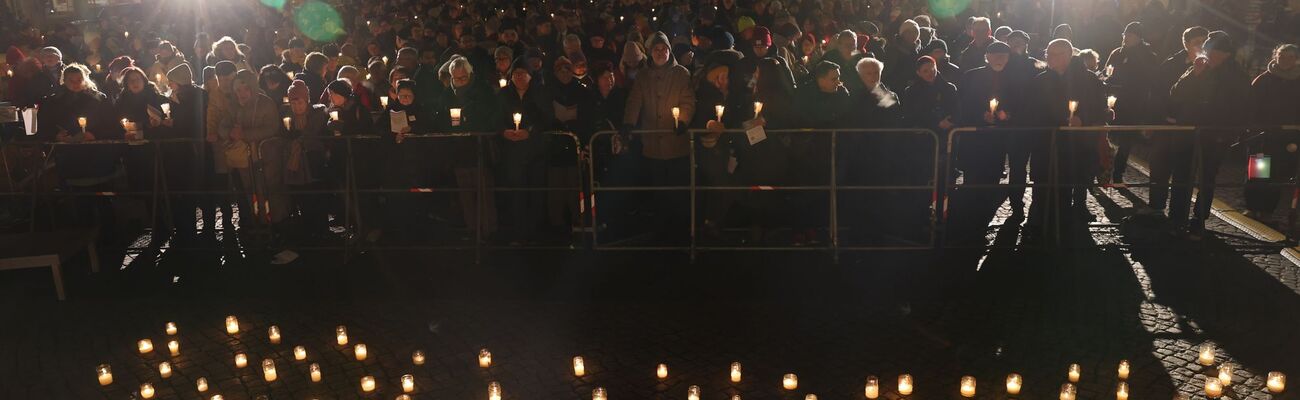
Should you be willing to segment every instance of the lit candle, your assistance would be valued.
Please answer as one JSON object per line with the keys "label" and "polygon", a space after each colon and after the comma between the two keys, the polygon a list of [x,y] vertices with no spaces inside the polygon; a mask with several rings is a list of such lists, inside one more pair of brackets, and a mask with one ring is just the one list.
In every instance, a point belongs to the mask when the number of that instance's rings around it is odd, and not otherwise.
{"label": "lit candle", "polygon": [[585,363],[583,357],[579,356],[575,356],[573,359],[573,364],[574,376],[581,377],[585,375]]}
{"label": "lit candle", "polygon": [[671,111],[674,121],[675,128],[677,125],[680,121],[680,115],[681,111],[679,107],[672,107]]}
{"label": "lit candle", "polygon": [[1218,369],[1218,377],[1222,385],[1226,387],[1231,385],[1233,380],[1233,366],[1228,363],[1223,363]]}
{"label": "lit candle", "polygon": [[719,122],[721,122],[721,119],[725,109],[726,108],[722,105],[715,105],[714,110],[715,108],[715,113]]}
{"label": "lit candle", "polygon": [[898,392],[903,395],[910,395],[913,390],[913,377],[908,374],[901,374],[898,379]]}
{"label": "lit candle", "polygon": [[1118,366],[1118,377],[1120,380],[1124,380],[1128,378],[1130,373],[1130,364],[1128,360],[1121,360]]}
{"label": "lit candle", "polygon": [[237,353],[235,356],[235,366],[238,368],[242,368],[246,367],[247,363],[247,355],[243,353]]}
{"label": "lit candle", "polygon": [[155,394],[155,390],[151,383],[145,383],[141,385],[139,392],[142,398],[147,399],[153,398]]}
{"label": "lit candle", "polygon": [[291,130],[292,121],[291,117],[284,117],[282,120],[284,126],[286,130]]}
{"label": "lit candle", "polygon": [[307,359],[307,352],[304,346],[296,346],[294,349],[294,356],[295,360],[299,360],[299,361]]}
{"label": "lit candle", "polygon": [[700,400],[701,396],[701,390],[699,386],[695,385],[688,386],[688,400]]}
{"label": "lit candle", "polygon": [[1112,95],[1113,96],[1108,96],[1107,101],[1108,108],[1113,110],[1117,101],[1117,97]]}
{"label": "lit candle", "polygon": [[1023,383],[1023,379],[1021,375],[1014,373],[1012,373],[1007,376],[1006,381],[1006,389],[1008,394],[1013,395],[1017,395],[1020,393]]}
{"label": "lit candle", "polygon": [[797,388],[798,384],[797,375],[790,373],[784,375],[782,379],[782,385],[784,389],[789,390],[793,390]]}
{"label": "lit candle", "polygon": [[738,383],[742,380],[742,368],[741,363],[737,362],[733,362],[730,367],[730,378],[731,382]]}
{"label": "lit candle", "polygon": [[403,394],[398,396],[394,399],[399,400],[411,400],[411,398],[409,395]]}
{"label": "lit candle", "polygon": [[354,355],[357,361],[362,361],[368,357],[368,353],[366,345],[362,343],[359,343],[354,346]]}
{"label": "lit candle", "polygon": [[459,126],[461,121],[461,108],[450,108],[449,111],[452,126]]}
{"label": "lit candle", "polygon": [[999,101],[997,98],[993,98],[989,100],[989,107],[990,113],[994,113],[996,112],[999,105]]}
{"label": "lit candle", "polygon": [[274,344],[278,344],[281,342],[281,338],[280,329],[274,325],[268,328],[268,336],[270,343]]}
{"label": "lit candle", "polygon": [[99,384],[102,386],[106,386],[113,383],[113,377],[110,364],[101,364],[96,367],[96,372]]}
{"label": "lit candle", "polygon": [[502,78],[498,80],[499,87],[501,88],[505,88],[507,85],[507,80],[504,78]]}
{"label": "lit candle", "polygon": [[364,79],[368,81],[371,80],[371,74],[369,73],[367,73]]}
{"label": "lit candle", "polygon": [[1208,398],[1218,398],[1222,396],[1223,389],[1223,385],[1219,378],[1215,377],[1207,377],[1205,384],[1205,392]]}
{"label": "lit candle", "polygon": [[819,398],[814,394],[809,394],[805,395],[805,400],[816,400]]}
{"label": "lit candle", "polygon": [[156,73],[155,76],[155,81],[156,83],[160,83],[162,78],[162,74],[160,73]]}
{"label": "lit candle", "polygon": [[1077,390],[1075,386],[1071,383],[1067,383],[1062,385],[1059,395],[1059,400],[1075,400],[1077,394]]}
{"label": "lit candle", "polygon": [[208,400],[224,400],[224,398],[223,396],[219,394],[215,394]]}
{"label": "lit candle", "polygon": [[1078,383],[1080,379],[1081,372],[1081,368],[1079,364],[1071,364],[1068,368],[1068,372],[1067,374],[1069,382],[1074,383]]}
{"label": "lit candle", "polygon": [[880,391],[880,387],[878,378],[874,376],[869,376],[867,379],[864,390],[865,397],[868,399],[875,399],[879,397]]}
{"label": "lit candle", "polygon": [[492,360],[492,354],[488,349],[484,348],[479,351],[478,357],[478,363],[481,368],[487,368],[491,366]]}
{"label": "lit candle", "polygon": [[415,350],[412,354],[412,361],[414,365],[423,365],[425,362],[425,356],[422,350]]}
{"label": "lit candle", "polygon": [[87,125],[87,118],[85,117],[79,117],[77,120],[79,125],[81,129],[85,129]]}
{"label": "lit candle", "polygon": [[375,390],[376,382],[374,377],[368,375],[361,378],[360,383],[361,389],[365,392],[371,392]]}
{"label": "lit candle", "polygon": [[167,344],[168,349],[171,356],[179,356],[179,342],[176,340],[170,340]]}
{"label": "lit candle", "polygon": [[763,103],[759,101],[755,101],[754,104],[754,113],[756,116],[761,113],[761,112],[763,108]]}
{"label": "lit candle", "polygon": [[140,354],[145,354],[149,353],[153,351],[153,347],[151,339],[142,339],[138,341],[138,349]]}
{"label": "lit candle", "polygon": [[341,325],[336,328],[336,337],[338,345],[342,346],[348,344],[348,339],[347,330],[345,326]]}
{"label": "lit candle", "polygon": [[196,388],[198,392],[206,392],[209,388],[207,379],[205,377],[201,377],[196,380]]}
{"label": "lit candle", "polygon": [[660,380],[668,378],[668,368],[666,364],[660,364],[656,367],[656,375]]}
{"label": "lit candle", "polygon": [[386,65],[388,64],[389,60],[390,59],[386,56],[383,56],[382,59],[383,63]]}
{"label": "lit candle", "polygon": [[128,119],[124,118],[123,117],[120,122],[123,127],[124,130],[128,131],[128,132],[132,130],[130,126],[130,123]]}
{"label": "lit candle", "polygon": [[173,322],[167,322],[165,325],[165,331],[167,335],[176,335],[178,331],[177,325]]}
{"label": "lit candle", "polygon": [[513,120],[515,127],[516,130],[519,130],[522,119],[522,114],[520,113],[513,113]]}
{"label": "lit candle", "polygon": [[[1267,388],[1270,393],[1277,394],[1284,392],[1286,383],[1286,376],[1284,373],[1277,371],[1268,372],[1267,379]],[[111,375],[110,380],[111,382]]]}
{"label": "lit candle", "polygon": [[319,364],[315,363],[309,364],[309,372],[310,378],[312,382],[321,382],[321,372]]}
{"label": "lit candle", "polygon": [[170,113],[171,109],[170,103],[163,103],[159,106],[166,117],[170,117]]}
{"label": "lit candle", "polygon": [[102,65],[100,64],[95,64],[94,69],[95,67],[95,72],[98,73],[102,72]]}
{"label": "lit candle", "polygon": [[601,387],[598,387],[593,390],[592,395],[592,400],[607,400],[607,393],[605,388]]}
{"label": "lit candle", "polygon": [[970,398],[975,396],[976,392],[976,379],[972,376],[963,376],[960,381],[960,392],[963,397]]}
{"label": "lit candle", "polygon": [[329,113],[329,117],[331,121],[338,121],[339,119],[339,115],[338,111],[330,111]]}
{"label": "lit candle", "polygon": [[381,106],[387,109],[389,101],[389,97],[387,96],[381,96],[380,98]]}
{"label": "lit candle", "polygon": [[1116,389],[1116,400],[1128,400],[1129,396],[1129,388],[1127,382],[1119,382]]}
{"label": "lit candle", "polygon": [[262,362],[262,367],[264,375],[264,381],[269,382],[275,381],[278,377],[278,375],[274,361],[271,359],[264,359]]}
{"label": "lit candle", "polygon": [[226,317],[225,321],[226,327],[228,334],[237,334],[239,331],[239,322],[235,316],[231,315]]}
{"label": "lit candle", "polygon": [[1212,365],[1215,361],[1215,346],[1210,343],[1205,343],[1200,346],[1199,351],[1198,363],[1201,365],[1206,366]]}
{"label": "lit candle", "polygon": [[124,37],[127,38],[131,37],[130,36],[130,32],[129,31],[125,31],[124,33]]}
{"label": "lit candle", "polygon": [[287,104],[290,102],[290,99],[286,96],[282,98],[282,103]]}
{"label": "lit candle", "polygon": [[502,387],[498,382],[494,381],[489,383],[488,390],[489,400],[501,400],[502,394]]}
{"label": "lit candle", "polygon": [[1070,118],[1074,117],[1078,107],[1078,101],[1075,100],[1071,100],[1068,102],[1068,106],[1070,114]]}
{"label": "lit candle", "polygon": [[406,374],[401,377],[401,381],[403,392],[408,393],[412,393],[415,389],[415,384],[413,375],[409,374]]}

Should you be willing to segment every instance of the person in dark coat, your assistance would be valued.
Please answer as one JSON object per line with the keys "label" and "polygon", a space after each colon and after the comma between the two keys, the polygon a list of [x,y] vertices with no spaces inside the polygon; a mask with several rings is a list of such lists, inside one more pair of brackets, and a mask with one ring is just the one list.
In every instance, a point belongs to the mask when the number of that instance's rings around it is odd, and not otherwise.
{"label": "person in dark coat", "polygon": [[[1170,210],[1185,210],[1190,206],[1179,201],[1188,200],[1190,191],[1194,136],[1187,132],[1153,132],[1149,157],[1151,182],[1160,184],[1151,188],[1147,206],[1139,209],[1137,214],[1148,216],[1163,216],[1167,204]],[[1183,74],[1192,67],[1194,61],[1202,51],[1202,47],[1209,33],[1204,27],[1188,27],[1182,34],[1183,49],[1166,60],[1161,64],[1154,78],[1151,100],[1151,119],[1163,124],[1178,124],[1178,109],[1170,91]],[[1171,187],[1164,185],[1170,181],[1174,177],[1173,197],[1170,196]],[[1177,225],[1182,224],[1181,217]]]}
{"label": "person in dark coat", "polygon": [[936,38],[932,40],[923,51],[923,55],[927,55],[934,59],[939,74],[947,81],[955,85],[960,84],[959,80],[962,74],[960,67],[952,63],[948,51],[948,47],[945,41]]}
{"label": "person in dark coat", "polygon": [[[1008,126],[1022,114],[1022,94],[1015,91],[1011,75],[1007,69],[1010,58],[1011,48],[1003,42],[993,42],[983,49],[987,65],[970,70],[963,75],[959,89],[958,113],[954,119],[957,126],[967,127]],[[952,169],[961,174],[963,185],[996,185],[1003,174],[1006,151],[1005,133],[996,131],[966,132],[949,139],[953,147],[948,149],[952,156]],[[949,201],[951,234],[955,241],[969,240],[983,241],[982,232],[992,214],[1006,196],[1006,191],[993,188],[955,188]],[[952,184],[956,181],[951,176],[945,184]],[[992,104],[996,98],[997,107]]]}
{"label": "person in dark coat", "polygon": [[[802,127],[824,130],[850,128],[854,103],[841,78],[841,67],[833,62],[823,61],[812,68],[813,84],[801,88],[795,93]],[[792,158],[791,173],[795,178],[792,184],[815,186],[828,184],[831,172],[829,135],[824,133],[790,135],[790,150]],[[808,192],[793,195],[797,210],[802,210],[795,220],[795,233],[792,241],[797,245],[814,244],[820,241],[820,235],[815,228],[825,226],[828,196],[818,192]],[[860,80],[855,73],[853,80]]]}
{"label": "person in dark coat", "polygon": [[[379,134],[385,138],[378,147],[384,154],[381,187],[392,190],[401,190],[418,187],[428,187],[431,183],[427,159],[428,151],[433,144],[428,140],[406,140],[407,135],[434,133],[434,119],[425,112],[425,108],[419,103],[418,84],[409,78],[396,81],[393,97],[388,101],[386,109],[378,117],[377,125],[384,128]],[[413,211],[418,215],[428,215],[425,204],[412,202],[413,197],[404,193],[387,192],[384,196],[386,202],[381,213],[385,221],[384,225],[394,227],[407,232],[417,227],[422,218],[410,218]]]}
{"label": "person in dark coat", "polygon": [[313,104],[317,104],[325,91],[328,57],[321,53],[314,52],[306,56],[303,71],[296,74],[295,80],[303,81],[308,88],[312,97]]}
{"label": "person in dark coat", "polygon": [[[448,108],[447,112],[434,117],[440,132],[456,133],[460,132],[481,133],[498,131],[502,128],[498,101],[486,84],[475,78],[475,69],[467,58],[454,56],[444,66],[450,76],[450,84],[438,102]],[[479,171],[480,160],[484,169],[488,166],[486,155],[489,138],[485,137],[441,139],[435,145],[435,158],[447,161],[449,165],[438,167],[437,172],[450,168],[453,172],[456,186],[463,189],[477,189],[480,177],[484,184],[484,193],[481,225],[483,238],[492,235],[497,229],[497,214],[492,187],[492,175],[486,169]],[[480,226],[478,216],[479,199],[476,192],[459,192],[459,199],[466,226],[475,229]],[[453,118],[452,111],[460,112],[460,118]]]}
{"label": "person in dark coat", "polygon": [[287,97],[287,91],[292,80],[286,72],[274,65],[266,65],[261,68],[259,72],[259,85],[261,90],[274,101],[281,102]]}
{"label": "person in dark coat", "polygon": [[[1232,38],[1222,31],[1216,31],[1209,34],[1204,46],[1207,56],[1198,58],[1173,87],[1171,93],[1178,108],[1180,122],[1194,125],[1218,127],[1243,126],[1248,122],[1251,112],[1250,79],[1233,59],[1237,48]],[[1241,132],[1234,129],[1220,130],[1200,130],[1198,139],[1201,148],[1199,193],[1188,229],[1188,238],[1198,241],[1204,234],[1204,222],[1209,218],[1218,170],[1227,152],[1228,145],[1234,141]],[[1170,210],[1171,221],[1181,221],[1186,215],[1186,210]]]}
{"label": "person in dark coat", "polygon": [[[1113,50],[1107,60],[1105,71],[1114,71],[1106,79],[1106,85],[1117,99],[1115,109],[1118,125],[1140,125],[1148,122],[1150,114],[1148,109],[1153,78],[1159,61],[1151,45],[1145,42],[1141,23],[1136,21],[1128,24],[1124,29],[1122,46]],[[1127,168],[1127,159],[1132,147],[1140,138],[1140,132],[1124,131],[1114,131],[1109,133],[1110,141],[1117,145],[1111,179],[1114,182],[1122,182],[1124,173]]]}
{"label": "person in dark coat", "polygon": [[[547,185],[552,188],[575,188],[580,186],[578,166],[578,148],[582,143],[566,135],[550,135],[547,131],[575,132],[584,126],[578,110],[591,93],[586,84],[575,75],[577,68],[585,68],[585,60],[578,58],[577,63],[563,56],[556,59],[552,66],[553,74],[546,81],[545,90],[551,102],[549,106],[553,116],[552,124],[538,131],[547,145],[548,168],[546,174]],[[567,235],[571,233],[573,224],[579,216],[576,202],[572,199],[578,198],[578,192],[569,190],[554,190],[546,192],[548,223],[551,230]],[[575,52],[574,57],[583,57]]]}
{"label": "person in dark coat", "polygon": [[[321,191],[330,189],[333,180],[329,172],[330,164],[342,164],[345,154],[339,153],[331,160],[322,138],[331,135],[328,128],[329,116],[325,105],[313,104],[309,89],[303,80],[294,80],[286,92],[289,102],[287,117],[289,121],[286,137],[290,142],[289,153],[285,167],[285,182],[292,191]],[[329,204],[328,195],[320,193],[299,193],[292,196],[292,207],[299,211],[298,234],[303,236],[318,237],[328,234]]]}
{"label": "person in dark coat", "polygon": [[[504,88],[500,88],[497,94],[499,116],[495,124],[502,133],[499,143],[500,155],[499,182],[506,187],[517,188],[534,188],[545,187],[547,175],[545,131],[554,124],[554,111],[551,97],[544,86],[534,85],[524,62],[520,61],[511,66],[511,82]],[[501,197],[507,208],[513,229],[512,242],[530,242],[537,239],[537,229],[541,225],[546,193],[534,191],[502,193]],[[518,126],[515,123],[514,115],[519,115]]]}
{"label": "person in dark coat", "polygon": [[900,99],[903,114],[904,126],[918,127],[932,130],[943,138],[955,125],[954,119],[957,113],[958,97],[956,86],[948,81],[946,76],[936,68],[937,63],[935,59],[929,56],[923,56],[918,59],[916,71],[917,79],[903,91]]}
{"label": "person in dark coat", "polygon": [[[124,127],[128,124],[132,128],[124,133],[127,139],[151,139],[161,136],[169,127],[163,126],[162,105],[169,102],[158,91],[154,83],[149,81],[143,70],[137,67],[128,67],[122,71],[122,86],[114,104],[117,116],[121,120]],[[159,157],[154,146],[142,143],[127,147],[123,160],[127,170],[128,184],[132,191],[149,192],[154,190],[155,157]],[[153,197],[131,197],[130,201],[142,201],[149,210],[153,202]],[[159,221],[141,221],[141,229]],[[164,241],[154,241],[160,245]]]}
{"label": "person in dark coat", "polygon": [[969,34],[973,38],[960,54],[957,60],[957,65],[960,67],[964,77],[966,72],[986,65],[985,53],[988,46],[997,41],[992,36],[991,22],[987,18],[977,17],[969,25],[970,27]]}
{"label": "person in dark coat", "polygon": [[[1252,81],[1252,95],[1254,103],[1252,125],[1271,126],[1300,124],[1300,78],[1300,69],[1297,65],[1297,53],[1300,49],[1295,44],[1285,44],[1277,47],[1266,70]],[[1293,130],[1277,130],[1263,133],[1251,141],[1250,154],[1262,154],[1271,157],[1270,177],[1252,180],[1261,183],[1286,183],[1293,179],[1297,170],[1296,147],[1300,145],[1300,132]],[[1277,186],[1248,186],[1245,191],[1246,204],[1250,212],[1260,214],[1265,221],[1278,204],[1283,187]]]}
{"label": "person in dark coat", "polygon": [[[162,123],[171,128],[161,132],[160,139],[187,139],[187,142],[165,143],[160,146],[164,165],[164,177],[171,191],[199,190],[208,187],[207,180],[210,174],[211,164],[209,160],[211,152],[206,141],[206,124],[203,116],[207,108],[207,92],[194,84],[192,72],[188,64],[180,64],[167,73],[170,94],[171,113]],[[171,199],[172,218],[177,230],[177,239],[185,240],[197,234],[196,229],[195,208],[202,212],[204,231],[215,235],[215,203],[210,195],[173,195]]]}
{"label": "person in dark coat", "polygon": [[[107,96],[98,91],[87,68],[79,64],[73,64],[63,68],[61,88],[41,101],[43,111],[39,115],[37,138],[43,141],[53,141],[72,144],[90,141],[122,139],[124,132],[114,109]],[[121,173],[117,164],[123,150],[121,145],[58,145],[50,150],[57,164],[62,183],[78,191],[94,192],[99,191],[112,191],[112,179]],[[78,198],[74,223],[95,222],[103,233],[115,233],[112,202],[109,198],[87,196]]]}
{"label": "person in dark coat", "polygon": [[[1026,32],[1017,30],[1007,35],[1008,45],[1012,50],[1006,69],[1008,74],[1011,93],[1022,93],[1026,90],[1033,79],[1043,71],[1040,67],[1041,61],[1029,55],[1030,36]],[[1022,216],[1025,205],[1024,201],[1028,172],[1028,166],[1031,149],[1028,140],[1018,140],[1013,136],[1007,136],[1006,146],[1008,169],[1008,197],[1014,216]],[[1013,108],[1026,102],[1013,102]],[[1021,114],[1013,112],[1013,115]]]}
{"label": "person in dark coat", "polygon": [[[732,68],[728,65],[714,62],[704,66],[695,84],[696,109],[690,125],[691,129],[704,129],[708,132],[698,135],[695,161],[699,176],[698,185],[707,187],[714,186],[734,186],[730,161],[735,157],[731,135],[723,133],[726,128],[740,129],[742,122],[752,117],[752,110],[748,113],[732,101],[730,78]],[[715,239],[720,237],[722,223],[729,208],[738,199],[734,192],[720,191],[707,191],[699,194],[703,229],[706,236]]]}

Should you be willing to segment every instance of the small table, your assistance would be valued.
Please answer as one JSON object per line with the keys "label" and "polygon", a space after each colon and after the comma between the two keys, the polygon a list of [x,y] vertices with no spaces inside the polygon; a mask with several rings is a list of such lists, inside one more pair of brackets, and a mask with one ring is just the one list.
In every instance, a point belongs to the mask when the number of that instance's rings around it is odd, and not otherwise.
{"label": "small table", "polygon": [[0,271],[7,270],[47,267],[51,268],[58,300],[65,300],[65,295],[62,276],[62,263],[85,249],[88,254],[92,272],[99,272],[99,262],[96,249],[97,233],[94,229],[72,229],[52,232],[40,232],[0,236]]}

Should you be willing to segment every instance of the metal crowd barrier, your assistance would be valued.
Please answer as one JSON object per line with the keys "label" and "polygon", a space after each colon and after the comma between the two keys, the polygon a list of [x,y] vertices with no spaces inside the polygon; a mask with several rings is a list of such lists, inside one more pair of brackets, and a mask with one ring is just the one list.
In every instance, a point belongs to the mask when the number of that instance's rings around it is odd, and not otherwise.
{"label": "metal crowd barrier", "polygon": [[[1202,137],[1203,131],[1239,131],[1242,135],[1235,143],[1216,150],[1223,151],[1243,143],[1241,139],[1248,132],[1276,131],[1281,130],[1300,131],[1300,126],[1237,126],[1233,127],[1150,125],[1108,125],[1102,126],[1067,127],[964,127],[952,129],[948,137],[948,150],[945,162],[950,173],[954,171],[954,155],[959,152],[961,137],[1003,133],[1019,136],[1024,135],[1046,135],[1048,146],[1049,170],[1047,182],[1032,182],[1032,178],[1024,184],[997,183],[987,184],[955,183],[955,175],[945,178],[941,224],[948,226],[948,211],[947,200],[951,198],[952,191],[960,188],[983,189],[1038,188],[1052,189],[1050,202],[1055,205],[1059,200],[1060,192],[1053,189],[1070,188],[1082,188],[1190,187],[1194,194],[1201,189],[1203,156],[1205,142]],[[1063,135],[1086,133],[1108,133],[1113,131],[1154,132],[1174,132],[1193,136],[1191,143],[1192,148],[1190,182],[1181,184],[1173,181],[1157,183],[1115,182],[1103,184],[1097,183],[1060,183],[1060,140]],[[1043,234],[1051,237],[1056,245],[1060,245],[1061,239],[1060,230],[1062,218],[1055,207],[1048,206],[1044,209],[1052,211],[1049,222],[1043,225]],[[1247,186],[1271,186],[1296,188],[1297,183],[1294,178],[1292,182],[1283,182],[1215,184],[1215,188],[1241,188]],[[1300,195],[1300,189],[1296,191],[1291,202],[1293,215]],[[1195,217],[1195,201],[1189,203],[1189,216]],[[946,242],[947,230],[943,238],[945,248],[954,248],[962,246],[949,246]],[[1108,226],[1094,223],[1089,227]],[[1300,177],[1298,168],[1296,177]]]}
{"label": "metal crowd barrier", "polygon": [[[688,251],[693,262],[699,250],[727,251],[731,250],[828,251],[837,262],[841,251],[872,250],[914,250],[935,248],[937,236],[937,219],[934,214],[934,197],[937,193],[940,180],[939,149],[940,141],[938,135],[929,129],[798,129],[766,130],[770,134],[783,134],[806,135],[824,134],[829,135],[828,185],[749,186],[702,186],[697,183],[697,155],[695,150],[699,134],[712,133],[706,130],[688,130],[689,153],[688,158],[689,183],[685,186],[600,186],[595,173],[597,148],[601,138],[610,138],[619,133],[614,131],[601,131],[593,135],[588,145],[588,152],[594,157],[590,165],[591,194],[594,198],[599,192],[629,192],[686,191],[689,195],[689,245],[683,246],[610,246],[599,242],[599,224],[595,212],[591,214],[593,230],[592,245],[595,250],[665,250]],[[829,195],[829,242],[824,246],[711,246],[698,243],[697,230],[697,194],[701,191],[826,191]],[[927,244],[912,246],[842,246],[840,240],[838,194],[842,191],[927,191],[931,194],[929,226],[930,237]],[[837,161],[838,152],[838,136],[842,134],[865,135],[900,134],[927,136],[930,140],[929,164],[933,171],[927,185],[840,185],[837,179],[841,164]],[[638,135],[674,132],[666,130],[641,130],[628,133]],[[744,135],[745,130],[725,130],[722,132]]]}

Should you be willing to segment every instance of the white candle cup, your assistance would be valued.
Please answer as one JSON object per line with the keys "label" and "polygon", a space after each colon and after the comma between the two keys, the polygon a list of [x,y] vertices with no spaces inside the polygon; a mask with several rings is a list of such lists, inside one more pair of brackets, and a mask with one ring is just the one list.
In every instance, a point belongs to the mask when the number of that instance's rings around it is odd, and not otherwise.
{"label": "white candle cup", "polygon": [[164,116],[169,118],[170,117],[171,107],[170,103],[162,103],[160,106],[161,110],[164,114]]}
{"label": "white candle cup", "polygon": [[371,392],[375,390],[376,386],[376,382],[374,377],[368,375],[360,378],[360,386],[363,392]]}
{"label": "white candle cup", "polygon": [[262,362],[262,367],[264,375],[264,380],[267,382],[271,382],[277,380],[278,376],[274,360],[270,359],[264,359]]}
{"label": "white candle cup", "polygon": [[593,388],[592,397],[593,400],[607,400],[607,393],[605,388],[601,387],[598,387],[594,389]]}
{"label": "white candle cup", "polygon": [[389,103],[389,97],[387,96],[381,96],[380,98],[380,102],[382,107],[387,108]]}
{"label": "white candle cup", "polygon": [[899,394],[906,395],[910,395],[913,390],[913,377],[908,374],[901,374],[898,379],[898,390]]}
{"label": "white candle cup", "polygon": [[292,128],[292,118],[290,117],[284,117],[282,120],[284,128],[287,130],[291,130]]}
{"label": "white candle cup", "polygon": [[487,368],[491,366],[492,362],[492,354],[488,349],[484,348],[479,351],[478,357],[478,363],[481,368]]}
{"label": "white candle cup", "polygon": [[970,398],[974,397],[976,393],[976,379],[972,376],[963,376],[960,381],[960,393],[963,397]]}
{"label": "white candle cup", "polygon": [[219,394],[215,394],[208,400],[224,400],[224,398],[223,396]]}
{"label": "white candle cup", "polygon": [[153,351],[153,345],[151,339],[142,339],[137,342],[139,354],[145,354],[149,353]]}
{"label": "white candle cup", "polygon": [[348,336],[346,326],[341,325],[336,328],[336,340],[339,346],[343,346],[348,344]]}
{"label": "white candle cup", "polygon": [[1204,343],[1199,348],[1198,363],[1203,366],[1209,366],[1214,364],[1216,350],[1214,345],[1210,343]]}
{"label": "white candle cup", "polygon": [[84,130],[86,127],[88,122],[86,117],[77,117],[77,122],[80,128]]}
{"label": "white candle cup", "polygon": [[1206,380],[1204,389],[1207,397],[1212,398],[1218,398],[1222,396],[1224,386],[1220,380],[1216,377],[1208,377]]}
{"label": "white candle cup", "polygon": [[354,346],[354,356],[357,361],[363,361],[367,359],[368,355],[368,350],[366,345],[362,343],[359,343]]}
{"label": "white candle cup", "polygon": [[668,378],[668,366],[662,363],[657,365],[656,372],[656,377],[662,380]]}
{"label": "white candle cup", "polygon": [[999,101],[997,98],[993,98],[989,100],[989,109],[990,113],[996,113],[997,109],[999,106]]}
{"label": "white candle cup", "polygon": [[688,400],[700,400],[702,395],[702,391],[699,386],[695,385],[688,386],[688,392],[687,394]]}
{"label": "white candle cup", "polygon": [[798,385],[798,380],[797,375],[792,373],[788,373],[783,376],[782,381],[782,387],[787,390],[793,390],[797,389]]}
{"label": "white candle cup", "polygon": [[165,333],[168,335],[175,335],[178,333],[178,329],[177,325],[173,322],[167,322],[165,325]]}
{"label": "white candle cup", "polygon": [[294,353],[294,359],[300,361],[304,360],[308,357],[307,351],[304,346],[296,346],[293,351]]}
{"label": "white candle cup", "polygon": [[196,389],[199,393],[206,392],[209,388],[208,380],[204,377],[201,377],[196,380],[195,386],[196,384]]}
{"label": "white candle cup", "polygon": [[425,362],[425,353],[421,350],[415,350],[412,354],[412,361],[414,365],[423,365]]}
{"label": "white candle cup", "polygon": [[405,374],[400,378],[402,389],[404,393],[409,393],[414,392],[415,388],[415,384],[413,375],[409,374]]}
{"label": "white candle cup", "polygon": [[1225,362],[1225,363],[1219,366],[1217,376],[1221,382],[1224,387],[1232,385],[1233,381],[1233,377],[1234,367],[1230,364]]}
{"label": "white candle cup", "polygon": [[1070,383],[1062,384],[1059,394],[1059,400],[1075,400],[1077,395],[1077,389],[1074,385]]}
{"label": "white candle cup", "polygon": [[880,388],[879,379],[875,376],[869,376],[866,381],[864,388],[864,394],[867,399],[877,399],[880,394]]}
{"label": "white candle cup", "polygon": [[319,364],[315,363],[309,364],[309,374],[311,382],[320,382],[322,378],[321,375],[321,370]]}
{"label": "white candle cup", "polygon": [[226,329],[227,333],[232,335],[238,333],[240,329],[238,320],[235,316],[231,315],[226,317],[225,322]]}
{"label": "white candle cup", "polygon": [[1118,366],[1117,371],[1118,378],[1121,380],[1125,380],[1129,378],[1130,372],[1130,364],[1128,360],[1121,360]]}
{"label": "white candle cup", "polygon": [[752,104],[754,104],[754,112],[755,116],[760,115],[763,108],[763,103],[759,101],[756,101]]}
{"label": "white candle cup", "polygon": [[139,391],[141,398],[148,399],[153,398],[155,394],[155,389],[151,383],[142,383]]}
{"label": "white candle cup", "polygon": [[742,378],[742,368],[741,363],[737,362],[733,362],[730,367],[730,378],[731,382],[736,383],[741,382]]}
{"label": "white candle cup", "polygon": [[246,354],[242,353],[239,353],[235,355],[234,361],[237,368],[243,368],[247,366],[248,359]]}
{"label": "white candle cup", "polygon": [[1117,101],[1117,97],[1112,95],[1107,97],[1107,104],[1109,109],[1113,110],[1115,106]]}
{"label": "white candle cup", "polygon": [[1275,394],[1279,394],[1285,392],[1286,380],[1286,376],[1284,373],[1277,371],[1268,372],[1266,385],[1269,392]]}
{"label": "white candle cup", "polygon": [[1129,385],[1125,382],[1118,382],[1116,390],[1116,400],[1128,400],[1129,396]]}
{"label": "white candle cup", "polygon": [[101,364],[96,367],[96,373],[98,381],[101,386],[105,386],[109,385],[113,383],[113,377],[110,364]]}
{"label": "white candle cup", "polygon": [[520,113],[513,113],[513,121],[515,126],[515,130],[519,130],[522,119],[522,114]]}
{"label": "white candle cup", "polygon": [[503,390],[501,386],[498,382],[494,381],[489,383],[488,390],[488,396],[489,400],[501,400]]}
{"label": "white candle cup", "polygon": [[1023,384],[1023,379],[1021,375],[1014,373],[1007,375],[1006,384],[1006,390],[1009,395],[1016,395],[1020,394]]}
{"label": "white candle cup", "polygon": [[462,110],[461,108],[449,108],[449,114],[452,126],[460,126],[461,122]]}
{"label": "white candle cup", "polygon": [[1068,368],[1067,377],[1070,383],[1078,383],[1080,379],[1081,375],[1081,368],[1079,364],[1071,364]]}
{"label": "white candle cup", "polygon": [[501,88],[505,88],[507,85],[507,80],[503,78],[502,78],[498,80],[499,87]]}
{"label": "white candle cup", "polygon": [[717,120],[720,122],[726,108],[722,105],[715,105],[715,107],[714,108]]}
{"label": "white candle cup", "polygon": [[803,398],[806,400],[818,400],[818,399],[817,395],[813,394],[808,394]]}
{"label": "white candle cup", "polygon": [[171,356],[178,356],[180,353],[180,348],[178,340],[170,340],[167,344],[168,349]]}
{"label": "white candle cup", "polygon": [[573,369],[575,377],[581,377],[585,375],[585,361],[583,357],[579,356],[575,356],[573,359]]}
{"label": "white candle cup", "polygon": [[339,112],[337,111],[330,111],[329,113],[329,117],[331,121],[338,121],[339,119]]}
{"label": "white candle cup", "polygon": [[268,328],[268,338],[271,344],[279,344],[281,341],[281,336],[280,329],[274,325]]}

